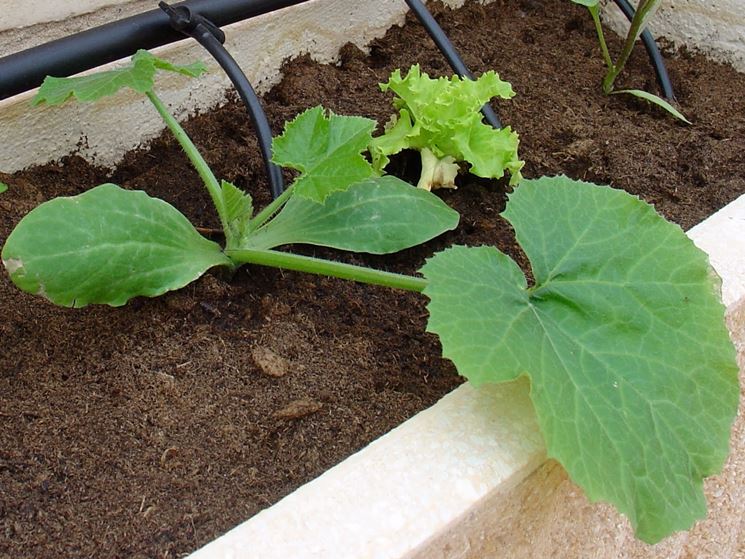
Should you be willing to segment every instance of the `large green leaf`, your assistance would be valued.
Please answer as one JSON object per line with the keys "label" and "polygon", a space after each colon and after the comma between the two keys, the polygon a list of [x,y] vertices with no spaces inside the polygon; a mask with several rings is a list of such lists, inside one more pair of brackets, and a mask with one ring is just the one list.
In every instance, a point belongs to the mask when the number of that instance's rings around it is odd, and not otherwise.
{"label": "large green leaf", "polygon": [[154,77],[157,70],[162,70],[177,73],[191,77],[197,77],[206,71],[206,66],[200,62],[187,65],[175,65],[165,60],[159,58],[144,50],[139,50],[132,58],[132,64],[115,70],[104,71],[82,76],[65,78],[47,77],[44,81],[33,101],[34,106],[44,103],[50,105],[58,105],[71,98],[84,102],[94,101],[115,94],[121,89],[127,87],[141,93],[145,93],[152,90],[154,85]]}
{"label": "large green leaf", "polygon": [[273,140],[273,161],[279,165],[295,169],[303,172],[294,184],[295,194],[321,203],[331,192],[344,190],[353,184],[375,175],[371,166],[360,153],[367,149],[376,125],[375,121],[360,117],[339,116],[332,113],[326,115],[323,107],[319,106],[306,110],[286,125],[283,134]]}
{"label": "large green leaf", "polygon": [[652,207],[627,193],[559,177],[524,182],[511,197],[504,215],[514,227],[519,241],[531,263],[536,285],[529,287],[521,271],[511,259],[492,247],[453,248],[433,257],[421,270],[428,280],[429,330],[440,335],[444,355],[453,361],[461,373],[475,383],[509,381],[526,374],[531,380],[531,394],[550,456],[559,460],[592,500],[610,501],[629,517],[640,538],[653,543],[677,530],[685,529],[707,513],[701,478],[719,471],[727,455],[729,434],[739,395],[735,354],[723,321],[724,310],[718,295],[718,284],[705,256],[678,227],[657,216]]}
{"label": "large green leaf", "polygon": [[426,191],[416,188],[394,177],[387,176],[363,181],[352,186],[348,190],[331,193],[322,204],[296,196],[292,198],[278,215],[264,227],[255,232],[247,241],[247,248],[267,249],[286,244],[299,243],[327,246],[343,250],[381,254],[396,252],[421,243],[457,226],[460,215],[448,206],[438,197]]}
{"label": "large green leaf", "polygon": [[182,214],[164,201],[149,197],[145,192],[124,190],[113,184],[104,184],[75,197],[58,198],[40,205],[24,217],[8,238],[2,252],[2,260],[13,282],[25,291],[43,296],[59,306],[81,307],[94,303],[120,306],[134,296],[155,296],[188,284],[213,266],[231,264],[218,245],[202,237]]}

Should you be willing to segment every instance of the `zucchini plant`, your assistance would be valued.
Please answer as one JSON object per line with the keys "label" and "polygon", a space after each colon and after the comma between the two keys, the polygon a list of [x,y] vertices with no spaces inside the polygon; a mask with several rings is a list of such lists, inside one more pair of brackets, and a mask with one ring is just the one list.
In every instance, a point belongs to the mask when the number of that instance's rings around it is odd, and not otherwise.
{"label": "zucchini plant", "polygon": [[77,78],[47,78],[33,101],[37,104],[57,105],[71,98],[81,101],[94,101],[128,87],[147,96],[183,148],[209,192],[225,234],[225,248],[203,237],[178,209],[143,192],[126,190],[112,184],[100,185],[78,196],[48,201],[29,213],[8,237],[1,255],[13,281],[22,289],[43,295],[57,305],[80,307],[94,303],[121,306],[134,296],[155,296],[186,285],[214,266],[233,268],[257,258],[268,264],[288,256],[270,249],[286,244],[303,243],[377,254],[393,252],[419,244],[457,226],[459,215],[435,196],[391,176],[379,176],[360,152],[366,149],[376,122],[365,118],[337,116],[317,106],[298,116],[274,142],[274,162],[301,171],[296,181],[270,205],[254,215],[251,197],[231,183],[218,180],[191,140],[154,91],[154,76],[158,69],[194,77],[205,71],[201,63],[178,67],[145,51],[137,52],[128,67]]}
{"label": "zucchini plant", "polygon": [[361,153],[370,142],[375,122],[310,109],[288,124],[274,145],[274,161],[301,171],[297,180],[279,199],[254,215],[250,197],[231,183],[218,182],[190,140],[153,91],[153,76],[158,69],[194,76],[204,71],[202,65],[176,66],[140,51],[129,68],[81,78],[45,81],[36,102],[55,104],[72,97],[92,101],[126,86],[147,94],[178,139],[207,186],[225,231],[225,247],[203,238],[179,211],[162,201],[106,183],[77,196],[47,201],[22,219],[5,243],[1,258],[14,283],[59,305],[79,307],[93,303],[121,305],[136,295],[152,296],[183,286],[214,266],[233,268],[249,262],[423,293],[429,300],[427,330],[439,336],[445,357],[474,385],[530,378],[531,396],[550,457],[557,459],[592,500],[608,501],[629,517],[638,537],[651,544],[707,514],[701,479],[718,471],[724,463],[739,394],[735,352],[724,323],[717,282],[706,257],[677,226],[661,218],[650,205],[622,191],[561,177],[523,180],[510,196],[503,217],[511,224],[533,270],[531,283],[512,259],[495,248],[454,246],[432,256],[416,276],[403,275],[275,250],[285,244],[308,243],[383,254],[419,243],[457,225],[458,216],[434,195],[390,177],[380,177]]}
{"label": "zucchini plant", "polygon": [[633,51],[634,45],[661,4],[663,0],[640,0],[633,18],[621,52],[616,62],[613,61],[606,43],[600,19],[599,8],[600,0],[570,0],[575,3],[586,7],[590,13],[594,22],[601,50],[607,71],[602,83],[603,90],[606,95],[615,94],[629,94],[645,100],[662,108],[678,119],[686,123],[691,124],[683,114],[667,101],[647,91],[635,89],[615,90],[615,81],[624,68]]}

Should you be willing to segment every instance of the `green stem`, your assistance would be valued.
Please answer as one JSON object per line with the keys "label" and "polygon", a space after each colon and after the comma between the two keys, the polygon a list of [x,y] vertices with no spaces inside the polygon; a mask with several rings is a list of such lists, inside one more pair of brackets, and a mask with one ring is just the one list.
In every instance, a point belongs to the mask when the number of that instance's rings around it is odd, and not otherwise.
{"label": "green stem", "polygon": [[227,214],[220,184],[210,168],[190,138],[178,122],[169,111],[165,105],[152,90],[145,93],[179,143],[204,183],[211,197],[219,216],[223,230],[227,233],[229,229],[228,225]]}
{"label": "green stem", "polygon": [[654,7],[656,0],[641,0],[633,18],[620,56],[616,64],[611,66],[603,81],[603,89],[606,94],[613,92],[615,80],[622,71],[631,55],[636,41],[643,30],[642,27],[646,20],[647,13]]}
{"label": "green stem", "polygon": [[613,69],[614,66],[605,39],[599,14],[599,10],[598,6],[594,6],[588,8],[592,16],[595,26],[603,57],[606,65],[609,71]]}
{"label": "green stem", "polygon": [[381,271],[359,266],[277,251],[267,250],[239,249],[241,250],[226,250],[226,255],[238,264],[249,263],[345,279],[373,285],[377,285],[416,292],[421,292],[427,287],[427,279]]}
{"label": "green stem", "polygon": [[294,184],[293,184],[281,193],[282,194],[275,199],[253,218],[251,220],[251,230],[256,230],[269,220],[289,199],[291,197]]}

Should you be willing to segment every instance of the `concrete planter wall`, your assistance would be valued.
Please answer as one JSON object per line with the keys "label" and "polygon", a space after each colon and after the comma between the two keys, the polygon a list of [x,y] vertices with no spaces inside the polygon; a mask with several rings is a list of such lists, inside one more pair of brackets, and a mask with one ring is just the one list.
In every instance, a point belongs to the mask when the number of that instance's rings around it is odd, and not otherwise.
{"label": "concrete planter wall", "polygon": [[[693,529],[652,547],[636,542],[625,520],[608,506],[590,504],[556,464],[548,461],[524,385],[510,384],[475,390],[466,384],[354,456],[191,556],[195,559],[224,557],[271,558],[393,558],[576,557],[735,557],[745,549],[741,520],[745,514],[745,420],[742,407],[733,433],[732,453],[723,473],[706,481],[711,515]],[[0,102],[0,120],[6,133],[0,145],[0,170],[7,172],[60,157],[74,150],[82,136],[93,149],[82,148],[82,154],[102,164],[113,164],[127,150],[159,132],[162,125],[147,103],[135,96],[121,95],[106,103],[50,110],[29,108],[30,93]],[[278,80],[281,60],[304,50],[320,60],[332,60],[341,45],[350,40],[361,46],[403,20],[406,5],[401,1],[314,0],[306,4],[228,27],[229,47],[260,92]],[[653,31],[725,59],[745,71],[745,12],[737,0],[675,0],[661,10]],[[33,9],[20,0],[0,0],[0,10],[14,17],[0,21],[0,56],[40,39],[59,37],[72,30],[152,8],[152,2],[103,0],[76,2],[40,3]],[[742,367],[745,360],[745,196],[688,233],[709,256],[723,280],[723,296]],[[228,83],[216,69],[206,79],[191,83],[173,76],[159,86],[164,98],[182,116],[190,111],[207,108],[219,102]],[[186,42],[163,49],[169,57],[183,62],[202,55],[198,48]],[[107,123],[119,121],[124,113],[139,127],[118,127],[116,136],[110,134]],[[606,17],[619,29],[623,26],[610,7]],[[447,4],[459,6],[464,0],[451,0]]]}

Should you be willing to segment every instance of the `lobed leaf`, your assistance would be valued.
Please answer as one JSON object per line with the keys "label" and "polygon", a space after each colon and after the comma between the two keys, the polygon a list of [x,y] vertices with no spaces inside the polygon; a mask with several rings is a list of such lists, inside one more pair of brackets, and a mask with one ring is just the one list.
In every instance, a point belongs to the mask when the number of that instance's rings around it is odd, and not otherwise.
{"label": "lobed leaf", "polygon": [[529,288],[523,273],[511,259],[492,247],[449,249],[431,259],[422,270],[429,282],[429,330],[440,335],[444,354],[473,383],[511,381],[525,374],[530,377],[532,398],[550,456],[558,459],[591,499],[609,501],[629,517],[640,539],[653,543],[677,530],[687,529],[707,512],[701,479],[720,470],[728,451],[729,434],[739,395],[735,354],[724,323],[717,282],[705,256],[678,227],[658,216],[650,205],[620,191],[558,177],[525,182],[511,195],[504,217],[513,225],[520,243],[531,262],[535,285]]}
{"label": "lobed leaf", "polygon": [[162,70],[177,73],[191,77],[198,77],[206,71],[206,66],[200,62],[187,65],[176,65],[159,58],[144,50],[139,50],[133,57],[130,65],[114,70],[104,71],[77,77],[59,78],[49,76],[45,79],[33,101],[34,105],[44,104],[51,105],[59,105],[72,98],[82,102],[90,102],[115,94],[121,89],[126,87],[145,94],[154,88],[154,77],[157,70]]}
{"label": "lobed leaf", "polygon": [[391,176],[385,176],[360,182],[343,191],[331,193],[322,205],[302,197],[292,197],[280,213],[264,227],[256,231],[247,241],[247,248],[268,249],[286,244],[299,243],[331,247],[343,250],[381,254],[393,253],[425,242],[458,225],[459,215],[438,197]]}
{"label": "lobed leaf", "polygon": [[375,121],[366,118],[335,115],[320,106],[306,110],[286,125],[283,134],[273,140],[273,161],[279,165],[295,169],[302,172],[294,184],[295,196],[304,197],[317,202],[322,202],[331,192],[344,190],[356,182],[372,177],[375,173],[369,163],[360,153],[366,149],[371,139],[371,135],[376,125]]}
{"label": "lobed leaf", "polygon": [[232,264],[218,245],[202,237],[180,212],[162,200],[152,198],[142,191],[125,191],[114,184],[104,184],[77,196],[55,199],[38,206],[23,218],[8,238],[2,252],[2,260],[13,282],[24,291],[43,296],[59,306],[80,307],[95,303],[119,306],[136,296],[152,297],[187,285],[213,266]]}

